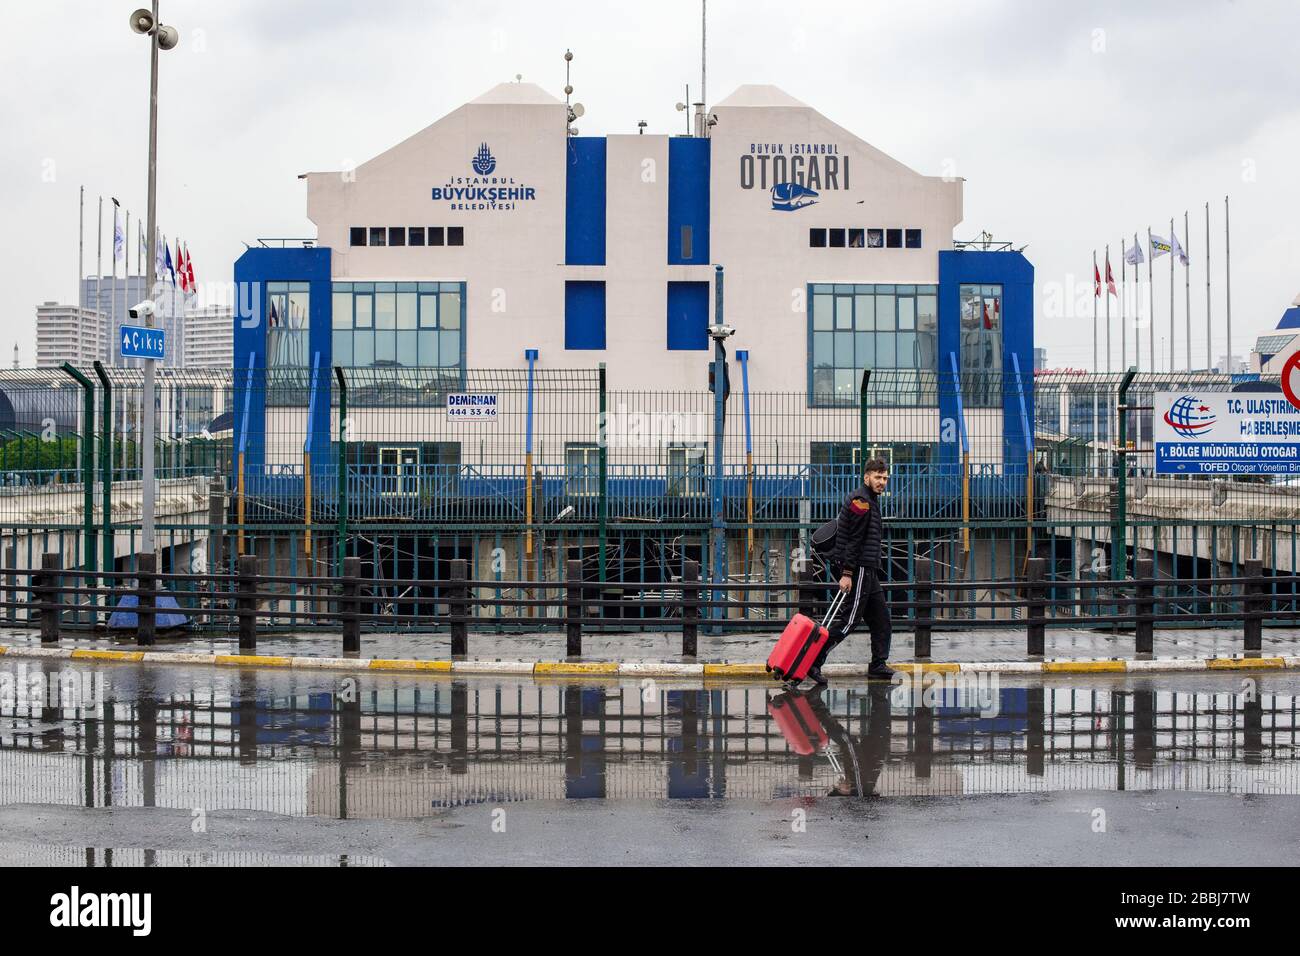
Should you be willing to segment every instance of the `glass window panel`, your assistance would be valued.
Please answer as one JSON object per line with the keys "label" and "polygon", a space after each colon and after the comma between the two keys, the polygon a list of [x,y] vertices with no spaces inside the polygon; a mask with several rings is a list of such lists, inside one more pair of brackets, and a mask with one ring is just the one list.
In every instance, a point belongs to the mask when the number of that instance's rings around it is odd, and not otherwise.
{"label": "glass window panel", "polygon": [[456,330],[439,332],[439,365],[445,367],[454,367],[460,365],[460,332]]}
{"label": "glass window panel", "polygon": [[393,364],[396,360],[396,333],[392,331],[375,331],[375,362]]}
{"label": "glass window panel", "polygon": [[877,295],[875,299],[876,329],[879,331],[892,330],[896,327],[895,302],[895,297],[890,293],[889,295]]}
{"label": "glass window panel", "polygon": [[437,294],[420,293],[419,298],[419,327],[431,329],[437,326]]}
{"label": "glass window panel", "polygon": [[855,398],[855,371],[851,368],[846,369],[836,369],[834,375],[835,400],[847,402]]}
{"label": "glass window panel", "polygon": [[358,283],[353,283],[353,293],[374,293],[374,283],[366,282],[360,282]]}
{"label": "glass window panel", "polygon": [[449,226],[447,229],[447,246],[462,246],[464,243],[464,227],[458,226]]}
{"label": "glass window panel", "polygon": [[814,284],[812,290],[814,294],[828,293],[833,291],[833,286],[829,284]]}
{"label": "glass window panel", "polygon": [[860,293],[855,296],[855,318],[856,328],[860,330],[873,330],[875,326],[874,295]]}
{"label": "glass window panel", "polygon": [[864,229],[860,228],[850,228],[848,231],[848,246],[851,248],[864,248]]}
{"label": "glass window panel", "polygon": [[396,294],[391,292],[377,292],[375,296],[375,325],[378,330],[390,330],[395,328],[396,316]]}
{"label": "glass window panel", "polygon": [[917,332],[917,363],[919,368],[937,370],[937,361],[936,332]]}
{"label": "glass window panel", "polygon": [[386,246],[386,229],[383,227],[371,227],[369,230],[369,245],[374,246]]}
{"label": "glass window panel", "polygon": [[850,332],[837,332],[835,334],[835,367],[840,368],[852,368],[854,364],[854,334]]}
{"label": "glass window panel", "polygon": [[984,285],[981,290],[983,295],[987,297],[1000,296],[1001,294],[1001,285]]}
{"label": "glass window panel", "polygon": [[824,228],[811,228],[809,231],[809,246],[812,248],[825,248],[827,244],[827,230]]}
{"label": "glass window panel", "polygon": [[846,241],[846,232],[844,228],[831,228],[829,231],[829,246],[833,248],[844,248]]}
{"label": "glass window panel", "polygon": [[396,301],[396,328],[401,329],[415,329],[417,325],[417,294],[412,291],[397,292]]}
{"label": "glass window panel", "polygon": [[457,291],[444,291],[440,293],[439,316],[439,327],[443,329],[459,329],[461,325],[461,292]]}
{"label": "glass window panel", "polygon": [[356,295],[355,300],[355,328],[373,328],[373,295]]}
{"label": "glass window panel", "polygon": [[388,244],[391,246],[405,246],[405,242],[406,236],[405,231],[405,227],[389,227],[388,234]]}
{"label": "glass window panel", "polygon": [[366,227],[350,227],[350,246],[366,246]]}
{"label": "glass window panel", "polygon": [[353,332],[353,362],[356,367],[368,367],[374,364],[374,334],[371,330]]}
{"label": "glass window panel", "polygon": [[332,296],[332,329],[352,329],[352,296],[350,292],[341,292],[336,289]]}
{"label": "glass window panel", "polygon": [[853,329],[853,299],[847,296],[835,296],[835,329],[840,330]]}
{"label": "glass window panel", "polygon": [[408,227],[408,237],[409,245],[414,246],[424,246],[425,242],[425,232],[424,227]]}
{"label": "glass window panel", "polygon": [[353,366],[352,352],[353,334],[350,328],[346,330],[336,330],[332,336],[332,361],[334,365],[345,367]]}
{"label": "glass window panel", "polygon": [[915,322],[916,302],[914,298],[909,296],[908,297],[900,296],[897,301],[898,305],[898,328],[901,330],[910,330],[915,328]]}
{"label": "glass window panel", "polygon": [[855,359],[855,365],[860,368],[871,368],[875,367],[874,336],[871,332],[859,332],[854,335],[856,340]]}
{"label": "glass window panel", "polygon": [[895,368],[895,347],[896,341],[894,333],[876,333],[876,367],[883,368]]}
{"label": "glass window panel", "polygon": [[922,233],[920,229],[905,229],[905,244],[906,248],[916,248],[918,249],[922,247]]}
{"label": "glass window panel", "polygon": [[375,284],[374,292],[392,292],[396,291],[396,284],[391,282],[380,282]]}
{"label": "glass window panel", "polygon": [[397,347],[397,363],[404,366],[414,366],[418,365],[417,337],[418,333],[414,331],[398,331],[396,335]]}
{"label": "glass window panel", "polygon": [[438,226],[429,226],[427,230],[428,242],[428,246],[444,246],[444,227]]}
{"label": "glass window panel", "polygon": [[814,368],[813,377],[814,400],[820,402],[827,402],[833,400],[834,394],[834,370],[829,368]]}
{"label": "glass window panel", "polygon": [[832,329],[833,296],[816,292],[813,297],[813,327],[815,331],[828,331]]}
{"label": "glass window panel", "polygon": [[438,335],[436,331],[428,330],[418,331],[418,364],[423,367],[436,367],[438,363]]}
{"label": "glass window panel", "polygon": [[886,248],[901,248],[903,244],[902,239],[902,230],[898,228],[888,228],[886,231]]}
{"label": "glass window panel", "polygon": [[917,317],[916,328],[921,331],[933,331],[937,329],[937,295],[918,295],[916,302]]}
{"label": "glass window panel", "polygon": [[834,343],[833,332],[813,332],[813,363],[815,368],[834,366]]}
{"label": "glass window panel", "polygon": [[899,332],[897,337],[896,356],[896,366],[900,368],[915,368],[917,364],[917,356],[916,352],[917,342],[916,332]]}
{"label": "glass window panel", "polygon": [[897,295],[913,295],[916,291],[916,287],[913,285],[897,285],[894,290]]}
{"label": "glass window panel", "polygon": [[884,234],[883,229],[877,228],[871,228],[867,230],[867,246],[870,248],[879,248],[884,246]]}

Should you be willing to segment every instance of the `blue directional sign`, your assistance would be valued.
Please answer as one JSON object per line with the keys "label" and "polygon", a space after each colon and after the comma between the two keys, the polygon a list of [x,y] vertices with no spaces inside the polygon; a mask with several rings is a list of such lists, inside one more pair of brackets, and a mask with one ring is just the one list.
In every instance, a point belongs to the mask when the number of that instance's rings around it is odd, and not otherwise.
{"label": "blue directional sign", "polygon": [[120,332],[121,357],[133,357],[155,359],[163,359],[165,351],[165,334],[163,329],[129,326],[121,326]]}

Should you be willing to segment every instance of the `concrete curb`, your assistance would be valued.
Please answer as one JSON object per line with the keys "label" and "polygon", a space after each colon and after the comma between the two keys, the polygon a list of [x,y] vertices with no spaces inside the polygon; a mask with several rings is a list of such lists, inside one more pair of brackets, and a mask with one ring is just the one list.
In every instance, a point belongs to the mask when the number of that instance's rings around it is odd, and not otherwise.
{"label": "concrete curb", "polygon": [[[518,661],[466,661],[266,656],[242,654],[215,654],[0,645],[0,656],[11,658],[153,664],[158,663],[224,667],[314,670],[404,672],[426,674],[479,675],[512,675],[551,678],[626,678],[659,677],[767,682],[772,680],[761,663],[694,663],[659,661],[618,662]],[[901,673],[916,677],[933,674],[990,673],[1025,675],[1051,675],[1270,670],[1300,670],[1300,657],[1222,657],[1203,659],[1131,660],[1072,660],[976,662],[898,662],[891,665]],[[828,664],[825,669],[828,677],[865,677],[867,664]]]}

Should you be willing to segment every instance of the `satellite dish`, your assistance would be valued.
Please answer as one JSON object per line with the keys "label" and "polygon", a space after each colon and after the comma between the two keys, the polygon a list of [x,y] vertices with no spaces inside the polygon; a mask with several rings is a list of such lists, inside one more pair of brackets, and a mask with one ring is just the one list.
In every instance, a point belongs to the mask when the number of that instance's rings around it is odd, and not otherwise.
{"label": "satellite dish", "polygon": [[148,34],[154,29],[154,21],[152,13],[149,9],[139,8],[130,15],[130,25],[132,30],[139,34]]}
{"label": "satellite dish", "polygon": [[179,34],[175,28],[167,25],[162,25],[158,27],[157,40],[160,49],[165,50],[170,50],[177,46],[179,39]]}
{"label": "satellite dish", "polygon": [[572,85],[566,85],[564,88],[564,92],[568,95],[572,94],[573,90]]}
{"label": "satellite dish", "polygon": [[677,111],[683,111],[687,109],[687,104],[681,102],[677,102],[675,107]]}
{"label": "satellite dish", "polygon": [[585,107],[580,103],[575,103],[572,108],[573,116],[580,118],[585,114]]}

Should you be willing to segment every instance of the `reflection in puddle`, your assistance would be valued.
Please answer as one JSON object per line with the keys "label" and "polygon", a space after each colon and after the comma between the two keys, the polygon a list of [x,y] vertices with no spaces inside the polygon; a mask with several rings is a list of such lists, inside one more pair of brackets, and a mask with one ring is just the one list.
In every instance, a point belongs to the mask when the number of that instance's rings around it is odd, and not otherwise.
{"label": "reflection in puddle", "polygon": [[131,848],[78,847],[0,842],[0,858],[9,866],[33,866],[102,868],[179,867],[369,867],[388,866],[387,862],[375,856],[341,854],[330,855],[281,854],[247,851],[222,851],[162,850]]}
{"label": "reflection in puddle", "polygon": [[[1300,793],[1296,743],[1298,697],[1280,694],[1158,690],[1123,682],[994,688],[993,695],[942,700],[937,706],[883,683],[790,694],[765,685],[710,688],[648,681],[591,685],[521,681],[425,681],[397,676],[330,677],[237,671],[219,675],[142,669],[111,671],[114,685],[100,698],[75,708],[48,701],[10,700],[0,705],[0,803],[249,810],[337,818],[405,818],[431,815],[454,805],[552,799],[775,799],[837,796],[883,798],[1072,790],[1183,790],[1220,793]],[[178,865],[205,865],[205,854],[171,852]],[[350,865],[335,857],[320,857],[321,865]]]}

